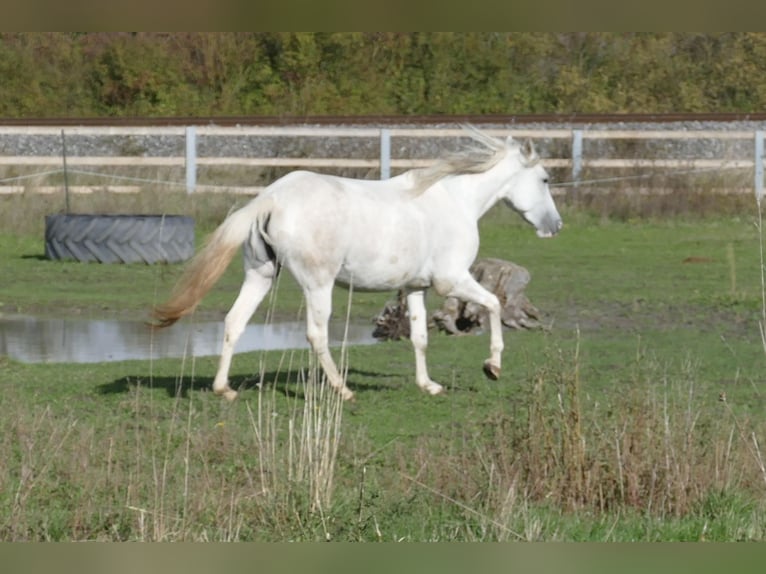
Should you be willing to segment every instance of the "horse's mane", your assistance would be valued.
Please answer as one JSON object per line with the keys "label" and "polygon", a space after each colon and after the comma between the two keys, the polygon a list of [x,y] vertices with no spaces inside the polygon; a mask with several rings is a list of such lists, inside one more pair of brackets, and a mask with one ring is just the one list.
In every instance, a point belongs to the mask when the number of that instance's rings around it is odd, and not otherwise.
{"label": "horse's mane", "polygon": [[[479,173],[485,172],[493,167],[513,149],[519,149],[521,145],[516,142],[507,142],[484,133],[469,124],[461,126],[473,140],[480,145],[470,146],[463,150],[449,155],[428,167],[411,170],[414,185],[411,191],[414,196],[422,193],[438,181],[448,176]],[[528,155],[522,153],[522,160],[527,167],[540,160],[532,149]]]}

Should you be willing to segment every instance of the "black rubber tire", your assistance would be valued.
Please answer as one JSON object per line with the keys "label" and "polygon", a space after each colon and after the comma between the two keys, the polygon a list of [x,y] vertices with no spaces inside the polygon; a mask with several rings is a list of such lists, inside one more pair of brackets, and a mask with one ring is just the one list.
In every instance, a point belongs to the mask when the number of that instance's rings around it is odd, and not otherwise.
{"label": "black rubber tire", "polygon": [[45,254],[48,259],[108,263],[175,263],[187,260],[195,253],[194,221],[192,217],[171,215],[101,215],[79,214],[58,214],[45,217]]}

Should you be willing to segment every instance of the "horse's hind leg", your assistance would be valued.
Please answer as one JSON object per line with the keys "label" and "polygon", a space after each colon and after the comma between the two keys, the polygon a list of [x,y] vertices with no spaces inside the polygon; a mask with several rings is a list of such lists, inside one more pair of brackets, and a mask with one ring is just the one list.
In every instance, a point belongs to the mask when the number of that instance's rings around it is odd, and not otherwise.
{"label": "horse's hind leg", "polygon": [[430,379],[427,371],[426,358],[426,351],[428,343],[427,324],[427,315],[424,300],[424,291],[413,291],[407,295],[407,302],[410,324],[410,337],[414,348],[416,365],[416,380],[418,387],[432,395],[440,394],[443,390],[443,387]]}
{"label": "horse's hind leg", "polygon": [[328,322],[331,312],[333,283],[316,288],[304,288],[306,302],[307,338],[317,356],[331,386],[339,392],[344,400],[349,400],[353,398],[353,392],[347,387],[334,362],[329,350]]}
{"label": "horse's hind leg", "polygon": [[226,316],[224,324],[224,337],[218,370],[213,383],[213,391],[229,400],[234,400],[238,393],[229,386],[228,374],[235,346],[239,338],[243,333],[248,322],[271,286],[276,272],[276,266],[273,261],[269,261],[256,268],[247,269],[245,273],[245,279],[238,296],[234,304]]}

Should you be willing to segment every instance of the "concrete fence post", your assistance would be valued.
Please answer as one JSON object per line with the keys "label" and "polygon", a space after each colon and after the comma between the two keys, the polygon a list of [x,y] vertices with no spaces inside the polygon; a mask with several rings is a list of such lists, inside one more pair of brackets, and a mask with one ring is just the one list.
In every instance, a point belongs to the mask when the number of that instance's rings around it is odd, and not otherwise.
{"label": "concrete fence post", "polygon": [[755,146],[754,169],[754,185],[756,197],[759,204],[763,196],[764,186],[764,136],[766,132],[762,130],[757,130],[755,133]]}
{"label": "concrete fence post", "polygon": [[572,132],[572,176],[575,187],[577,187],[582,169],[582,129],[574,129]]}
{"label": "concrete fence post", "polygon": [[388,179],[391,174],[391,130],[385,128],[380,130],[380,180]]}
{"label": "concrete fence post", "polygon": [[185,158],[186,178],[186,188],[187,194],[193,193],[196,187],[197,168],[196,161],[197,150],[196,135],[196,128],[193,126],[187,126],[185,130],[186,154]]}

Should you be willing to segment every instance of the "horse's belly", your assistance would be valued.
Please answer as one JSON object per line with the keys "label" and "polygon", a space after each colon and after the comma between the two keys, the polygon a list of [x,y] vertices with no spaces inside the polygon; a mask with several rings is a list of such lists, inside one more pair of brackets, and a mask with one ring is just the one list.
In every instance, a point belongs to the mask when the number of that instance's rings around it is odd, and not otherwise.
{"label": "horse's belly", "polygon": [[353,288],[354,290],[387,291],[404,287],[415,288],[427,288],[430,284],[430,280],[425,274],[410,268],[404,268],[396,264],[395,257],[388,261],[373,260],[368,264],[344,265],[336,278],[336,282],[341,285]]}

